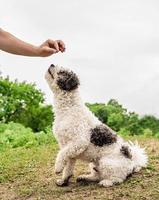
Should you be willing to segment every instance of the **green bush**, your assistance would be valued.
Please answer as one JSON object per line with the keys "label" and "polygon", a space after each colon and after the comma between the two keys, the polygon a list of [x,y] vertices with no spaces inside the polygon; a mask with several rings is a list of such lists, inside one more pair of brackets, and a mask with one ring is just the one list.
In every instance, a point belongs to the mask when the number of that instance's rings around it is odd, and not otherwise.
{"label": "green bush", "polygon": [[7,123],[11,121],[18,123],[20,123],[27,127],[31,127],[34,132],[41,131],[45,131],[46,128],[52,124],[53,118],[52,106],[48,105],[44,105],[44,95],[40,90],[36,88],[35,84],[30,84],[25,82],[11,81],[8,77],[6,78],[0,77],[0,122]]}
{"label": "green bush", "polygon": [[152,137],[153,135],[153,133],[151,129],[147,128],[148,129],[144,129],[143,134],[145,137]]}
{"label": "green bush", "polygon": [[155,134],[155,136],[158,140],[159,139],[159,132]]}
{"label": "green bush", "polygon": [[0,150],[7,148],[28,147],[27,148],[34,146],[36,146],[48,144],[55,143],[55,140],[52,134],[52,133],[51,129],[47,129],[46,132],[41,131],[41,132],[34,133],[31,128],[27,128],[20,124],[12,122],[11,122],[7,124],[0,123]]}
{"label": "green bush", "polygon": [[125,128],[121,128],[118,132],[120,135],[125,136],[131,135],[130,131],[129,131]]}
{"label": "green bush", "polygon": [[86,103],[86,106],[94,113],[96,117],[99,117],[97,118],[103,122],[103,123],[107,123],[108,119],[108,115],[106,106],[104,105],[106,104],[100,104],[96,103],[94,104]]}
{"label": "green bush", "polygon": [[104,123],[105,123],[113,129],[123,135],[147,135],[151,133],[147,133],[148,129],[151,131],[154,136],[158,135],[159,131],[159,119],[158,119],[154,116],[149,116],[149,115],[141,117],[139,115],[134,112],[128,112],[126,108],[119,104],[117,100],[112,99],[106,104],[102,104],[98,103],[92,104],[88,103],[86,104],[91,111]]}
{"label": "green bush", "polygon": [[141,127],[145,128],[143,129],[148,129],[152,130],[152,131],[154,135],[159,132],[159,119],[158,119],[154,116],[148,115],[146,115],[141,118],[139,123]]}

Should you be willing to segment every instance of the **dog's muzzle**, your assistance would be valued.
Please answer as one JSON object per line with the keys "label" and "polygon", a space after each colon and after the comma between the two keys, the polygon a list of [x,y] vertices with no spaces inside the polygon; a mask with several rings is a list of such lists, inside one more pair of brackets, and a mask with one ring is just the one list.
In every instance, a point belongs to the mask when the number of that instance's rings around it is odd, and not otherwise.
{"label": "dog's muzzle", "polygon": [[51,76],[54,80],[54,77],[51,71],[51,69],[55,67],[55,65],[51,64],[48,70],[48,72]]}

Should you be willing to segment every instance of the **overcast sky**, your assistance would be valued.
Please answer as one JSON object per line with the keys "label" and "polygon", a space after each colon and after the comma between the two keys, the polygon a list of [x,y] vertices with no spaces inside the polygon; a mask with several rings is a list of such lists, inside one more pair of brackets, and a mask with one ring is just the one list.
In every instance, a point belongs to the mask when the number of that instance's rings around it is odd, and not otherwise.
{"label": "overcast sky", "polygon": [[47,0],[43,1],[35,0],[0,0],[0,27],[12,33],[18,37],[33,44],[38,45],[48,38],[57,39],[62,39],[66,44],[67,51],[63,54],[58,54],[48,58],[30,58],[18,56],[0,52],[0,70],[4,76],[9,75],[12,79],[17,78],[21,81],[25,80],[36,83],[38,88],[45,92],[48,103],[52,103],[52,94],[48,87],[44,78],[44,74],[50,64],[52,63],[73,69],[79,76],[81,80],[81,94],[85,102],[107,102],[111,97],[116,99],[131,111],[135,111],[141,114],[154,114],[159,116],[159,1],[155,0],[114,0],[110,1],[106,0],[57,0]]}

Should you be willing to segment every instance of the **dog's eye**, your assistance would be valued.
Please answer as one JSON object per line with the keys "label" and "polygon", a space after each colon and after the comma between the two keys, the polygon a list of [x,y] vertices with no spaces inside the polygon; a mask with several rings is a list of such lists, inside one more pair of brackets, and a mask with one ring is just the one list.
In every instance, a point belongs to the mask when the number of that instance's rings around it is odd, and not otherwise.
{"label": "dog's eye", "polygon": [[67,77],[71,75],[71,73],[66,71],[62,71],[58,72],[59,77],[60,76],[64,76]]}

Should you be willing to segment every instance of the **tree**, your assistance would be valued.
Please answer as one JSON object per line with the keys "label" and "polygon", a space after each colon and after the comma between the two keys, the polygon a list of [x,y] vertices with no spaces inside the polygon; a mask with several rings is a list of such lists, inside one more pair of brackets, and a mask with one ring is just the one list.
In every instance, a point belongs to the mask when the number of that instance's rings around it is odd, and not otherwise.
{"label": "tree", "polygon": [[101,103],[89,104],[91,103],[86,103],[86,105],[95,115],[98,119],[104,123],[107,123],[108,117],[107,108],[106,110],[106,105]]}
{"label": "tree", "polygon": [[120,131],[119,130],[127,125],[128,119],[127,109],[123,108],[122,105],[119,104],[117,100],[113,99],[112,99],[107,103],[106,107],[108,115],[108,125],[116,131]]}
{"label": "tree", "polygon": [[139,123],[141,124],[139,125],[145,129],[149,129],[152,130],[152,131],[154,134],[159,132],[159,119],[158,119],[154,116],[150,115],[146,115],[141,118]]}
{"label": "tree", "polygon": [[0,77],[0,121],[3,122],[7,123],[11,121],[16,122],[22,123],[24,125],[30,127],[35,131],[37,131],[44,130],[46,127],[51,125],[52,118],[53,116],[51,108],[51,106],[44,106],[44,95],[40,90],[36,88],[35,84],[31,84],[24,82],[18,82],[17,80],[13,81],[10,80],[8,76],[7,78]]}
{"label": "tree", "polygon": [[140,123],[139,119],[139,115],[133,112],[129,112],[128,121],[126,128],[129,132],[130,135],[138,135],[143,134],[143,128],[140,124],[139,121]]}

